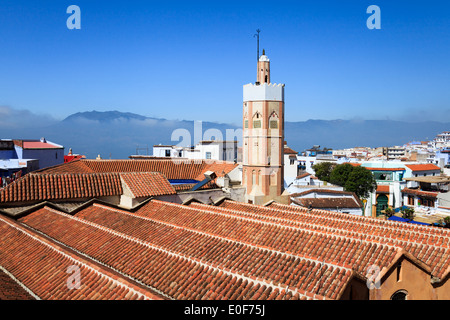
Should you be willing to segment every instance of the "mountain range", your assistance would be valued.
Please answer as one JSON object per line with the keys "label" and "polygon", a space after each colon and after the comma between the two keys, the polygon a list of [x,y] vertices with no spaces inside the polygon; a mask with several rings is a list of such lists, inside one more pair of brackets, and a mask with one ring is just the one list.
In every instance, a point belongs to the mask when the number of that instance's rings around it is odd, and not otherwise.
{"label": "mountain range", "polygon": [[[43,136],[48,140],[64,146],[66,154],[71,147],[73,153],[86,155],[87,158],[94,158],[98,155],[105,159],[125,159],[134,154],[152,154],[153,145],[164,144],[188,146],[193,145],[200,140],[209,140],[213,135],[216,140],[224,139],[241,141],[242,137],[241,127],[230,124],[210,122],[197,122],[186,120],[172,120],[153,118],[127,112],[111,111],[92,111],[75,113],[60,121],[54,121],[39,126],[29,124],[21,126],[0,126],[0,138],[7,139],[38,139]],[[420,141],[433,139],[440,132],[450,130],[450,123],[427,121],[413,123],[404,121],[382,120],[309,120],[295,122],[285,121],[285,139],[290,147],[298,152],[302,151],[316,145],[329,148],[337,149],[361,146],[372,147],[402,145],[413,140]]]}

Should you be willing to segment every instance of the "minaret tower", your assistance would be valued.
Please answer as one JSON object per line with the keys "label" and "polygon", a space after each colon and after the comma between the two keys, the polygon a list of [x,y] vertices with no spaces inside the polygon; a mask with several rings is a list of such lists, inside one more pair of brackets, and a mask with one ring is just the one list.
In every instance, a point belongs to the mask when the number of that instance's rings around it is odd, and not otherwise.
{"label": "minaret tower", "polygon": [[271,84],[270,79],[270,62],[263,49],[263,54],[259,57],[257,65],[258,70],[256,83],[243,85],[243,171],[242,184],[247,187],[245,201],[250,203],[263,204],[271,200],[283,203],[289,203],[289,197],[284,190],[284,90],[284,84]]}

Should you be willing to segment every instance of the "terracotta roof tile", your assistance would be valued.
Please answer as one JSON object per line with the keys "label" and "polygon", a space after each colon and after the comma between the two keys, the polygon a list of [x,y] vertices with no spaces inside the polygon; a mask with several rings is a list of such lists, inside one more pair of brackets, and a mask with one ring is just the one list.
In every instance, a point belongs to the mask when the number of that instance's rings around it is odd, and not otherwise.
{"label": "terracotta roof tile", "polygon": [[117,195],[121,195],[123,191],[118,173],[99,173],[77,174],[41,174],[29,173],[0,190],[0,203],[11,202],[41,201],[46,200],[69,199],[91,197],[97,197]]}
{"label": "terracotta roof tile", "polygon": [[[120,299],[130,298],[130,293],[136,294],[135,297],[144,297],[148,299],[163,299],[159,295],[148,290],[143,290],[138,286],[121,277],[90,262],[57,245],[50,242],[38,234],[24,228],[12,220],[0,216],[0,266],[14,277],[15,282],[27,291],[35,299],[61,299],[65,300],[94,298],[99,299],[109,299],[113,297]],[[78,289],[71,288],[68,283],[72,284],[70,277],[69,267],[77,267],[80,272],[80,285]],[[107,279],[106,283],[101,283],[102,279]]]}
{"label": "terracotta roof tile", "polygon": [[414,172],[417,171],[432,171],[441,170],[440,167],[437,166],[433,164],[413,164],[409,165],[405,165]]}
{"label": "terracotta roof tile", "polygon": [[175,194],[176,192],[173,186],[169,182],[161,173],[157,172],[136,172],[132,173],[120,173],[120,176],[135,198],[142,197],[155,196],[162,195]]}
{"label": "terracotta roof tile", "polygon": [[65,173],[69,172],[78,173],[86,173],[93,172],[97,173],[152,172],[160,172],[168,179],[188,179],[203,180],[205,171],[214,171],[218,177],[223,176],[223,173],[228,173],[239,165],[231,162],[207,160],[196,160],[178,159],[174,158],[172,159],[160,159],[118,160],[96,160],[82,159],[36,171],[36,173]]}

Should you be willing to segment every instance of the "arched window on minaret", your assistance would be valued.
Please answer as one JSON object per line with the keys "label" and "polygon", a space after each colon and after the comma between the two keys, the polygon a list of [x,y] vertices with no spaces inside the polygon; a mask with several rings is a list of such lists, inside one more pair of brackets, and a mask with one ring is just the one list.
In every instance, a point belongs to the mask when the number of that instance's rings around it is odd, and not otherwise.
{"label": "arched window on minaret", "polygon": [[256,129],[261,128],[262,124],[261,125],[262,115],[258,112],[256,112],[253,116],[253,128]]}
{"label": "arched window on minaret", "polygon": [[261,170],[258,170],[258,185],[262,186],[262,177]]}
{"label": "arched window on minaret", "polygon": [[279,119],[278,114],[274,111],[273,111],[270,116],[269,119],[269,128],[272,129],[278,129],[279,125]]}
{"label": "arched window on minaret", "polygon": [[254,170],[252,170],[252,185],[255,185],[257,180],[255,179],[257,179],[256,175],[256,171]]}

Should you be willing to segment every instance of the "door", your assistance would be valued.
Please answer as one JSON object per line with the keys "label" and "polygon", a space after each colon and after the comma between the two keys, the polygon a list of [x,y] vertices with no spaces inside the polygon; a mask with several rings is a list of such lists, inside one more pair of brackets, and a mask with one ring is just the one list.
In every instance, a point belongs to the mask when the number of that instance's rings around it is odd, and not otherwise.
{"label": "door", "polygon": [[376,212],[377,217],[383,213],[380,212],[388,207],[388,198],[386,195],[382,194],[377,197]]}

